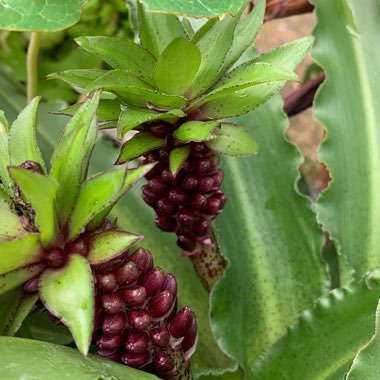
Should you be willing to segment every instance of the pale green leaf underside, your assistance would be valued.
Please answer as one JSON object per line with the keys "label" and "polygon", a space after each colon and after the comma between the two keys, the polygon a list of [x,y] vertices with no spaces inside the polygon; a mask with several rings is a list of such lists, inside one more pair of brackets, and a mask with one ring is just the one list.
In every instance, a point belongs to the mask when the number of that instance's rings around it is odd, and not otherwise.
{"label": "pale green leaf underside", "polygon": [[176,148],[171,151],[169,155],[169,168],[172,174],[176,175],[189,156],[191,148],[189,144]]}
{"label": "pale green leaf underside", "polygon": [[[257,362],[251,373],[251,379],[271,380],[275,378],[281,380],[289,379],[328,380],[343,379],[344,375],[348,370],[357,351],[368,342],[373,334],[376,306],[380,296],[380,272],[376,271],[366,276],[365,280],[345,288],[338,288],[332,291],[329,295],[318,300],[314,309],[303,313],[298,323],[281,339],[272,346]],[[370,379],[365,376],[360,379]]]}
{"label": "pale green leaf underside", "polygon": [[380,9],[378,0],[369,0],[364,5],[357,1],[339,0],[329,2],[315,1],[318,23],[315,33],[316,44],[313,50],[313,55],[319,65],[325,70],[327,78],[315,101],[315,116],[327,128],[327,137],[319,150],[319,159],[327,165],[332,181],[330,188],[320,197],[316,205],[319,221],[337,243],[338,252],[344,255],[355,272],[356,279],[366,272],[380,266],[380,231],[380,131],[379,127],[380,109],[378,105],[380,98],[380,87],[377,75],[380,63],[380,55],[373,50],[378,41],[377,37],[380,33],[379,14]]}
{"label": "pale green leaf underside", "polygon": [[7,169],[10,164],[9,159],[8,138],[8,134],[4,132],[0,132],[0,157],[1,155],[2,159],[0,162],[0,178],[4,187],[4,189],[9,196],[12,196],[13,190],[12,192],[12,187],[11,182],[8,171],[8,169]]}
{"label": "pale green leaf underside", "polygon": [[173,136],[178,140],[184,143],[194,141],[200,142],[204,141],[208,141],[216,137],[215,133],[213,132],[221,123],[214,121],[201,122],[203,121],[190,121],[184,123],[180,125],[180,127],[173,132]]}
{"label": "pale green leaf underside", "polygon": [[20,0],[17,1],[5,0],[0,3],[0,29],[23,31],[54,31],[66,28],[79,21],[81,8],[85,1],[83,0],[42,0],[38,1]]}
{"label": "pale green leaf underside", "polygon": [[42,301],[47,309],[58,318],[68,327],[71,332],[79,350],[83,355],[87,355],[92,335],[94,312],[94,288],[91,269],[86,259],[82,256],[73,254],[75,255],[70,256],[68,264],[64,267],[58,270],[45,270],[40,279],[39,293]]}

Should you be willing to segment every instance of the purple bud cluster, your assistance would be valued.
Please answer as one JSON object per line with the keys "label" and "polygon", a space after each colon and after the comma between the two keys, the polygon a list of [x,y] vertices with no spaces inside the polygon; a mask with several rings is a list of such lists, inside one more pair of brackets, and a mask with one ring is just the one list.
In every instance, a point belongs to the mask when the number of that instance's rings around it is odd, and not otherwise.
{"label": "purple bud cluster", "polygon": [[195,349],[197,337],[197,327],[194,313],[187,306],[177,312],[177,285],[175,277],[171,274],[165,274],[160,267],[154,267],[153,258],[149,251],[139,248],[131,254],[127,253],[107,263],[93,268],[96,279],[96,308],[94,326],[94,342],[98,347],[97,354],[105,358],[120,362],[126,365],[154,373],[164,379],[183,378],[183,368],[187,367],[189,359]]}
{"label": "purple bud cluster", "polygon": [[144,156],[143,163],[157,162],[156,166],[146,175],[148,183],[142,187],[142,195],[145,202],[155,209],[157,215],[155,221],[157,227],[166,232],[175,232],[178,238],[177,243],[187,255],[195,255],[203,245],[212,245],[211,227],[214,220],[223,208],[227,200],[226,195],[220,188],[224,177],[224,172],[218,168],[219,160],[219,155],[201,142],[190,142],[190,154],[177,174],[173,175],[169,169],[169,155],[171,151],[181,145],[172,137],[168,136],[170,128],[165,129],[166,124],[155,124],[149,129],[158,137],[167,137],[167,143],[165,147],[151,151]]}

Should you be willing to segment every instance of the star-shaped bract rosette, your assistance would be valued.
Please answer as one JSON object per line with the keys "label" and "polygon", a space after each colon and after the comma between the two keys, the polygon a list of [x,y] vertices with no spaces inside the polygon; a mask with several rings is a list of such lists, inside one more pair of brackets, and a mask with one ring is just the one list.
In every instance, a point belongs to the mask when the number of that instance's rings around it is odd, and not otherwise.
{"label": "star-shaped bract rosette", "polygon": [[91,341],[94,317],[94,286],[91,266],[103,264],[123,254],[143,237],[119,229],[105,218],[118,200],[123,195],[155,165],[151,164],[130,169],[123,165],[87,178],[88,166],[97,136],[97,108],[101,93],[95,92],[92,97],[80,106],[65,128],[51,158],[51,169],[48,171],[36,142],[36,116],[39,98],[33,99],[9,128],[3,113],[0,114],[0,256],[0,294],[22,285],[30,301],[23,304],[31,309],[39,298],[52,315],[58,318],[69,328],[80,351],[86,355]]}

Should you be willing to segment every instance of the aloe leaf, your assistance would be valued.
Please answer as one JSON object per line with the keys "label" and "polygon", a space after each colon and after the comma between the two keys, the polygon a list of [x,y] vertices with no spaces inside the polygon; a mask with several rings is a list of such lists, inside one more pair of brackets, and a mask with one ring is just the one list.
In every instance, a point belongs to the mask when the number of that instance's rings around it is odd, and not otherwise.
{"label": "aloe leaf", "polygon": [[[86,359],[82,356],[74,349],[40,341],[10,337],[0,337],[0,370],[4,377],[8,379],[14,379],[31,378],[36,377],[36,372],[41,379],[67,380],[72,379],[88,380],[103,379],[109,380],[114,379],[159,380],[157,377],[148,373],[134,369],[130,367],[104,359],[94,355],[89,355]],[[11,367],[8,363],[12,363]]]}
{"label": "aloe leaf", "polygon": [[0,295],[20,285],[30,279],[41,273],[46,266],[42,264],[34,264],[32,265],[26,266],[0,275]]}
{"label": "aloe leaf", "polygon": [[[238,125],[255,130],[255,136],[261,149],[257,156],[239,159],[227,157],[222,160],[222,167],[225,171],[224,190],[232,201],[227,203],[223,211],[216,221],[221,252],[231,263],[224,276],[215,287],[211,296],[211,319],[213,331],[221,348],[232,357],[239,362],[246,374],[256,359],[286,332],[287,327],[296,322],[298,314],[306,308],[312,307],[314,300],[326,292],[325,284],[326,276],[319,253],[322,242],[322,235],[316,222],[308,200],[295,192],[294,187],[301,159],[295,147],[286,142],[283,136],[288,124],[287,118],[281,110],[282,106],[279,96],[275,96],[267,105],[243,117],[233,119]],[[235,307],[241,304],[245,307]]]}
{"label": "aloe leaf", "polygon": [[111,230],[109,231],[103,232],[95,234],[90,238],[88,243],[89,247],[87,258],[88,262],[92,265],[99,264],[108,261],[113,258],[116,257],[125,252],[132,246],[142,239],[142,236],[123,231],[115,230]]}
{"label": "aloe leaf", "polygon": [[216,138],[214,131],[216,128],[220,126],[220,123],[215,121],[209,121],[205,122],[199,121],[189,121],[182,124],[173,132],[173,136],[179,141],[184,143],[193,141],[197,142],[208,141]]}
{"label": "aloe leaf", "polygon": [[20,168],[14,167],[10,167],[10,172],[12,177],[21,190],[21,194],[29,204],[30,203],[35,213],[35,220],[40,233],[40,239],[43,246],[48,246],[54,243],[58,236],[58,224],[55,203],[55,198],[58,187],[58,183],[49,177]]}
{"label": "aloe leaf", "polygon": [[59,221],[63,225],[67,222],[72,209],[80,187],[86,176],[89,161],[96,137],[96,110],[99,100],[99,93],[96,93],[91,100],[87,101],[83,105],[66,126],[59,142],[52,156],[52,166],[50,175],[59,182],[59,187],[57,193],[56,202],[57,210],[59,210]]}
{"label": "aloe leaf", "polygon": [[138,7],[139,30],[142,47],[149,51],[154,56],[158,59],[160,55],[169,44],[173,40],[178,37],[186,37],[185,31],[181,23],[176,16],[151,13],[146,13],[143,7],[139,2]]}
{"label": "aloe leaf", "polygon": [[[327,78],[315,101],[315,116],[326,128],[327,136],[319,151],[319,158],[327,165],[332,181],[330,186],[317,201],[316,206],[319,221],[337,244],[338,253],[344,256],[354,271],[355,278],[359,278],[367,271],[380,266],[379,250],[380,246],[379,228],[380,198],[378,190],[380,183],[378,164],[380,157],[380,134],[377,121],[380,116],[380,110],[376,103],[380,96],[380,89],[377,79],[373,74],[377,72],[380,62],[380,57],[376,54],[369,54],[375,44],[375,37],[380,31],[378,19],[378,2],[373,0],[367,2],[365,8],[353,1],[340,0],[333,2],[314,1],[318,18],[318,24],[315,30],[316,42],[313,55],[319,65],[325,70]],[[331,19],[331,11],[339,15],[332,23]],[[361,180],[352,181],[355,176]]]}
{"label": "aloe leaf", "polygon": [[9,148],[10,164],[16,166],[17,166],[28,160],[36,162],[40,164],[42,169],[46,172],[45,164],[40,151],[37,145],[36,138],[37,110],[40,98],[36,96],[29,104],[18,116],[12,125],[9,136],[9,142],[8,144]]}
{"label": "aloe leaf", "polygon": [[45,270],[40,279],[39,291],[40,297],[45,306],[52,314],[61,319],[71,332],[78,348],[81,353],[85,356],[87,355],[92,335],[94,315],[94,288],[91,270],[87,261],[84,257],[75,254],[70,256],[68,264],[63,268],[56,270]]}
{"label": "aloe leaf", "polygon": [[3,274],[19,268],[26,265],[31,264],[38,262],[41,258],[42,254],[42,248],[40,244],[39,238],[39,234],[31,233],[17,239],[6,241],[0,241],[0,274]]}
{"label": "aloe leaf", "polygon": [[304,312],[295,326],[291,328],[285,336],[279,340],[258,360],[251,372],[251,378],[258,378],[263,380],[276,378],[283,379],[342,379],[347,371],[358,349],[368,342],[373,334],[376,307],[380,296],[380,272],[377,270],[369,274],[361,281],[346,288],[338,288],[332,291],[329,295],[318,300],[313,310]]}
{"label": "aloe leaf", "polygon": [[213,140],[207,142],[207,145],[214,150],[220,153],[229,155],[237,157],[244,156],[252,155],[257,153],[259,148],[256,142],[250,134],[244,129],[234,124],[230,123],[221,123],[220,128],[214,130],[214,132],[217,137]]}
{"label": "aloe leaf", "polygon": [[114,68],[127,70],[139,77],[143,78],[150,83],[153,83],[152,76],[156,60],[149,52],[138,45],[132,42],[122,38],[112,37],[96,36],[90,37],[78,37],[75,40],[82,48],[101,57],[106,62]]}
{"label": "aloe leaf", "polygon": [[73,240],[88,223],[98,214],[114,205],[123,194],[127,191],[155,165],[149,164],[150,165],[141,166],[135,169],[127,170],[123,167],[98,174],[88,179],[83,185],[78,196],[70,221],[69,228],[69,240]]}
{"label": "aloe leaf", "polygon": [[46,79],[58,79],[63,81],[71,86],[76,91],[82,94],[87,94],[86,89],[91,83],[103,75],[107,72],[106,70],[96,69],[71,69],[73,70],[68,70],[56,73],[52,73],[47,76]]}
{"label": "aloe leaf", "polygon": [[181,110],[175,109],[169,111],[165,113],[152,110],[145,108],[128,108],[120,114],[120,116],[117,127],[118,131],[118,138],[122,138],[128,131],[141,124],[150,121],[159,120],[163,120],[174,121],[179,118],[187,115]]}
{"label": "aloe leaf", "polygon": [[159,90],[164,93],[175,95],[181,95],[185,94],[191,84],[197,73],[201,63],[201,53],[197,46],[189,41],[187,38],[179,37],[173,40],[166,48],[160,56],[157,62],[154,73],[154,80]]}
{"label": "aloe leaf", "polygon": [[169,168],[172,174],[175,176],[181,168],[182,166],[186,161],[190,153],[190,149],[191,149],[189,144],[176,148],[171,151],[169,155]]}

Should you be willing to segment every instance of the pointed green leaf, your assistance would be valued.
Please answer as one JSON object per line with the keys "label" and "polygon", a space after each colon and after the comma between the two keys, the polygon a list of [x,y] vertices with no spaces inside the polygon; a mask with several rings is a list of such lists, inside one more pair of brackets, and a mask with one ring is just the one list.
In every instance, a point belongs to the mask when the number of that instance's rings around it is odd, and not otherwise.
{"label": "pointed green leaf", "polygon": [[180,125],[180,127],[173,132],[173,136],[178,140],[185,143],[188,142],[195,141],[197,142],[208,141],[215,138],[216,136],[214,132],[215,128],[219,127],[221,123],[214,121],[209,121],[205,122],[199,121],[190,121],[184,123]]}
{"label": "pointed green leaf", "polygon": [[179,118],[187,115],[181,110],[177,109],[171,110],[165,113],[152,110],[145,108],[128,108],[120,114],[120,116],[117,127],[118,131],[118,138],[122,138],[128,131],[141,124],[150,121],[159,120],[163,120],[174,121]]}
{"label": "pointed green leaf", "polygon": [[36,162],[40,164],[44,171],[46,171],[45,165],[40,151],[37,145],[36,136],[37,114],[37,110],[40,99],[41,98],[37,97],[30,102],[28,106],[23,109],[11,127],[9,138],[9,146],[10,164],[16,166],[17,166],[28,160]]}
{"label": "pointed green leaf", "polygon": [[150,374],[91,354],[86,358],[80,355],[77,350],[59,345],[33,340],[10,337],[0,337],[0,369],[4,379],[11,380],[32,379],[37,377],[41,379],[68,380],[74,379],[81,380],[120,380],[124,379],[133,380],[159,380],[156,376]]}
{"label": "pointed green leaf", "polygon": [[142,239],[143,237],[140,235],[133,234],[125,231],[113,230],[103,232],[92,235],[89,241],[89,251],[87,257],[88,262],[92,265],[99,264],[110,260],[125,252],[132,246]]}
{"label": "pointed green leaf", "polygon": [[9,127],[7,119],[6,119],[4,111],[0,109],[0,135],[4,133],[7,134],[9,131]]}
{"label": "pointed green leaf", "polygon": [[252,155],[257,153],[259,148],[256,142],[250,134],[244,129],[234,124],[230,123],[221,123],[221,128],[214,131],[217,137],[213,140],[209,141],[207,144],[210,148],[220,153],[225,154],[236,157]]}
{"label": "pointed green leaf", "polygon": [[145,12],[143,7],[139,2],[138,5],[139,29],[141,43],[142,47],[149,51],[154,56],[158,59],[160,55],[173,39],[180,37],[186,37],[186,34],[182,25],[176,16],[172,15],[149,13]]}
{"label": "pointed green leaf", "polygon": [[297,325],[290,329],[286,335],[275,343],[256,363],[251,374],[251,378],[266,380],[271,380],[275,378],[288,379],[343,379],[348,370],[357,351],[370,340],[373,333],[376,306],[380,296],[380,271],[374,271],[366,276],[363,280],[346,288],[339,288],[332,291],[329,295],[318,300],[313,310],[304,312]]}
{"label": "pointed green leaf", "polygon": [[21,190],[21,194],[26,201],[26,202],[30,203],[36,215],[35,220],[40,233],[40,239],[43,246],[48,246],[55,242],[58,236],[58,224],[55,205],[55,198],[58,187],[58,183],[49,177],[20,168],[15,167],[11,167],[10,172],[12,177]]}
{"label": "pointed green leaf", "polygon": [[7,168],[10,164],[9,156],[8,141],[8,134],[1,132],[0,135],[0,158],[1,156],[0,165],[0,178],[1,180],[5,190],[9,196],[12,196],[13,191],[12,190],[11,182]]}
{"label": "pointed green leaf", "polygon": [[154,73],[154,80],[159,90],[164,93],[175,95],[182,95],[186,93],[197,73],[202,59],[200,50],[186,38],[180,37],[175,39],[168,45],[159,58],[156,65]]}
{"label": "pointed green leaf", "polygon": [[47,76],[46,79],[58,79],[63,81],[69,84],[76,91],[82,94],[87,94],[86,89],[93,82],[107,72],[106,70],[96,69],[71,69],[73,70],[68,70],[56,73],[52,73]]}
{"label": "pointed green leaf", "polygon": [[69,240],[74,239],[80,232],[95,216],[116,203],[118,199],[149,171],[151,170],[154,164],[142,166],[127,171],[123,165],[123,167],[98,174],[92,177],[85,182],[81,189],[70,220],[69,231]]}
{"label": "pointed green leaf", "polygon": [[100,56],[103,60],[116,69],[124,69],[146,80],[150,83],[152,83],[152,75],[154,70],[155,58],[147,51],[138,45],[124,38],[97,36],[92,37],[78,37],[75,40],[80,46],[89,52]]}
{"label": "pointed green leaf", "polygon": [[0,241],[0,274],[3,274],[19,268],[26,265],[38,262],[41,258],[42,254],[42,248],[39,241],[39,234],[30,234],[14,240],[4,241]]}
{"label": "pointed green leaf", "polygon": [[46,270],[41,276],[39,289],[40,297],[45,306],[52,314],[61,319],[64,324],[68,327],[72,334],[79,351],[85,356],[87,355],[91,340],[93,327],[94,313],[94,287],[91,269],[86,259],[79,255],[74,254],[70,256],[68,264],[63,268],[56,270]]}
{"label": "pointed green leaf", "polygon": [[166,144],[166,139],[156,137],[152,134],[148,132],[139,132],[129,140],[125,142],[121,149],[120,155],[117,160],[117,164],[121,164],[139,157],[143,154],[155,149],[162,147]]}
{"label": "pointed green leaf", "polygon": [[94,146],[96,137],[96,110],[99,100],[99,93],[96,93],[90,100],[84,103],[65,128],[62,136],[52,156],[52,163],[51,176],[59,182],[56,201],[59,219],[62,224],[66,223],[71,212],[81,184],[86,179],[88,165],[92,150]]}
{"label": "pointed green leaf", "polygon": [[184,17],[183,16],[182,23],[182,24],[187,36],[190,40],[192,39],[195,33],[193,28],[188,18]]}
{"label": "pointed green leaf", "polygon": [[26,267],[20,268],[0,275],[0,295],[18,286],[42,272],[46,265],[40,264],[34,264]]}
{"label": "pointed green leaf", "polygon": [[21,288],[19,287],[1,295],[0,298],[0,302],[1,306],[0,311],[0,335],[7,335],[7,332],[12,322],[12,320],[23,293]]}
{"label": "pointed green leaf", "polygon": [[171,151],[169,155],[169,166],[170,170],[173,175],[176,175],[183,165],[187,159],[190,153],[190,145],[188,144],[181,147],[176,148]]}

